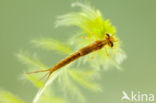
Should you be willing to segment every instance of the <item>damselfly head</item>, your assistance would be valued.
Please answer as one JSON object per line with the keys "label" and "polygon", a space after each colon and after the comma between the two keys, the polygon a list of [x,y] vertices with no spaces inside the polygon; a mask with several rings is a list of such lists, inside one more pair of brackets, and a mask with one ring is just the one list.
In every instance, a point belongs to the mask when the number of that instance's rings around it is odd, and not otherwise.
{"label": "damselfly head", "polygon": [[115,41],[113,36],[111,34],[107,33],[106,32],[105,39],[110,47],[113,48],[114,44],[114,40]]}

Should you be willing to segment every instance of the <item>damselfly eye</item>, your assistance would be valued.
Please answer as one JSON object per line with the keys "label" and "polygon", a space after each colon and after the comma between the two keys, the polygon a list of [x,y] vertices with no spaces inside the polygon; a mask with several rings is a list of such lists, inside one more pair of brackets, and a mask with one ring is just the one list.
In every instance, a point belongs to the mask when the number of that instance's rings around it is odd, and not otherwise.
{"label": "damselfly eye", "polygon": [[114,46],[113,42],[109,42],[108,45],[112,48]]}
{"label": "damselfly eye", "polygon": [[113,42],[110,42],[110,46],[113,47],[114,46]]}
{"label": "damselfly eye", "polygon": [[110,34],[106,33],[106,36],[110,37]]}

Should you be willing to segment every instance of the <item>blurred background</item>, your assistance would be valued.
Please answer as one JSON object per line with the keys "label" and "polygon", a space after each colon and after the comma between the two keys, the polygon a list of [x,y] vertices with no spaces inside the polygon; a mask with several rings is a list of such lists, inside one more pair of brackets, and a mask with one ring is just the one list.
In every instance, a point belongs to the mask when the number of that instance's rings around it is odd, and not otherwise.
{"label": "blurred background", "polygon": [[[156,0],[93,0],[89,0],[89,2],[103,13],[104,18],[109,18],[112,23],[117,29],[117,33],[120,38],[123,42],[123,49],[125,50],[128,57],[126,61],[121,65],[124,69],[123,71],[119,71],[115,69],[112,69],[108,71],[103,73],[99,81],[102,86],[103,92],[97,93],[85,93],[87,103],[121,103],[122,91],[125,91],[129,93],[132,91],[139,91],[142,93],[152,93],[156,95],[156,62],[156,48],[155,44],[156,38]],[[32,53],[36,52],[41,54],[42,59],[46,64],[51,65],[55,64],[59,60],[64,57],[52,52],[43,51],[39,49],[35,49],[30,42],[33,38],[34,39],[41,37],[51,37],[64,41],[68,38],[75,34],[71,31],[75,28],[68,28],[62,27],[55,29],[55,24],[56,16],[64,14],[74,10],[71,6],[71,3],[75,0],[0,0],[0,65],[0,88],[11,92],[17,95],[29,103],[31,102],[34,96],[37,91],[31,84],[22,80],[21,76],[24,71],[26,71],[27,67],[18,61],[15,55],[21,50],[27,50]],[[47,59],[45,55],[50,55],[51,58]]]}

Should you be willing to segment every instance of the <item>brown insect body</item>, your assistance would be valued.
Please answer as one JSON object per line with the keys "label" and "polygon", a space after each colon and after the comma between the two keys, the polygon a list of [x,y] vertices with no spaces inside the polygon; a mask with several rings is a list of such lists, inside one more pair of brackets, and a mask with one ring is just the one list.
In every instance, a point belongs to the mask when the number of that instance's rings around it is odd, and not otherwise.
{"label": "brown insect body", "polygon": [[102,49],[104,46],[109,45],[111,47],[113,47],[114,38],[108,34],[107,35],[106,33],[105,38],[104,40],[97,40],[95,41],[91,44],[83,48],[82,48],[76,52],[70,55],[69,56],[62,60],[52,67],[46,70],[44,70],[32,72],[30,73],[35,73],[49,71],[47,80],[48,80],[51,74],[55,71],[68,64],[83,56],[84,56],[92,52]]}
{"label": "brown insect body", "polygon": [[53,72],[58,69],[66,65],[79,58],[82,56],[84,56],[92,52],[100,49],[105,45],[106,45],[106,41],[104,40],[98,40],[89,45],[85,47],[70,55],[59,62],[55,65],[56,66],[51,67],[49,71],[52,72]]}

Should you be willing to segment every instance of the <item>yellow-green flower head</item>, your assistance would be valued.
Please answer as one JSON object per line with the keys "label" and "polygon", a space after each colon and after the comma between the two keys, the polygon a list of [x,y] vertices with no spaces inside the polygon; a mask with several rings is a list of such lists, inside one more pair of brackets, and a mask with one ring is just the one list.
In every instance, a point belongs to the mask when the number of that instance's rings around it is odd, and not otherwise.
{"label": "yellow-green flower head", "polygon": [[[59,17],[56,23],[56,26],[75,26],[79,27],[79,31],[77,32],[78,36],[74,36],[76,37],[73,41],[73,37],[72,39],[73,43],[76,47],[77,49],[87,45],[88,44],[96,40],[103,39],[105,39],[104,38],[106,34],[107,33],[111,34],[114,38],[115,40],[114,44],[114,48],[110,48],[107,46],[103,49],[97,52],[98,53],[93,53],[90,55],[89,56],[93,55],[97,55],[96,58],[97,59],[92,60],[94,63],[90,62],[91,64],[95,64],[95,60],[97,63],[96,67],[102,65],[106,68],[111,64],[112,66],[112,64],[118,68],[121,68],[117,65],[120,64],[126,57],[126,56],[121,48],[120,50],[120,41],[116,34],[116,29],[109,20],[110,19],[104,19],[100,11],[94,8],[87,4],[83,4],[78,2],[72,4],[73,7],[77,6],[80,7],[81,10],[77,12],[72,12]],[[109,56],[108,56],[105,49],[107,49],[109,54],[113,54]]]}

